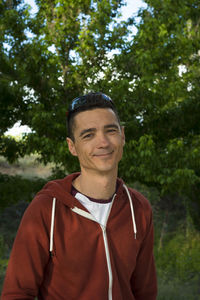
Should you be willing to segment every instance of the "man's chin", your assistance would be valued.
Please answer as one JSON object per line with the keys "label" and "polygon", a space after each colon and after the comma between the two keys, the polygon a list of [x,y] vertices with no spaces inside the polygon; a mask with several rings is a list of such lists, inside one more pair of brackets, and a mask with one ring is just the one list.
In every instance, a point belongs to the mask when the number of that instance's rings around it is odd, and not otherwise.
{"label": "man's chin", "polygon": [[113,164],[109,164],[108,162],[104,162],[106,163],[97,166],[97,170],[102,173],[106,174],[106,173],[108,174],[112,172],[114,172],[118,169],[117,168],[116,166],[113,166]]}

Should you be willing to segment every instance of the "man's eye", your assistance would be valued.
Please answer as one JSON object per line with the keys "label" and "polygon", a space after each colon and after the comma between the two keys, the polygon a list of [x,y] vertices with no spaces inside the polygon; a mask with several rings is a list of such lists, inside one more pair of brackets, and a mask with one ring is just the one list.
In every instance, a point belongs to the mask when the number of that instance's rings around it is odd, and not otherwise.
{"label": "man's eye", "polygon": [[92,137],[92,133],[89,134],[85,135],[84,134],[83,139],[91,138]]}
{"label": "man's eye", "polygon": [[109,129],[107,130],[108,134],[109,132],[113,133],[111,132],[117,132],[117,130],[115,129]]}

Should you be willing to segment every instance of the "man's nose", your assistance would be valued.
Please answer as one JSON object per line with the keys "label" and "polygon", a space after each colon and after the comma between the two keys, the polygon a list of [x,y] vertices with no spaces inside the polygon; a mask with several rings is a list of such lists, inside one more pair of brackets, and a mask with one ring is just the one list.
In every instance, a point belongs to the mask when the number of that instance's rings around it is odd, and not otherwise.
{"label": "man's nose", "polygon": [[98,142],[97,147],[100,148],[104,148],[109,146],[109,140],[105,133],[100,133],[97,138],[98,138]]}

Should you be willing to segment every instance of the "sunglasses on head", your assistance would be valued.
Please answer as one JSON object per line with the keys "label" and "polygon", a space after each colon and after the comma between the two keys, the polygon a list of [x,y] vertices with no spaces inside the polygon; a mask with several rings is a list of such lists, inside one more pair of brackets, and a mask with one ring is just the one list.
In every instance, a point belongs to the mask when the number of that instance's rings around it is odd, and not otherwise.
{"label": "sunglasses on head", "polygon": [[82,107],[87,106],[100,105],[104,104],[108,104],[108,106],[114,107],[114,104],[111,98],[105,94],[101,93],[90,93],[90,94],[77,97],[76,98],[72,100],[71,104],[69,105],[68,114],[72,113],[73,112]]}

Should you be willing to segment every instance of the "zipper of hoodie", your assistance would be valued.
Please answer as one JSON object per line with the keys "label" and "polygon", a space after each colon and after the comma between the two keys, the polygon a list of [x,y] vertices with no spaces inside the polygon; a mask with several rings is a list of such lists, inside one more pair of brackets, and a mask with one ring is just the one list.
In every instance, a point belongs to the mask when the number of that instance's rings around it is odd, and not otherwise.
{"label": "zipper of hoodie", "polygon": [[112,300],[112,293],[113,279],[111,263],[109,248],[108,243],[107,234],[106,229],[107,223],[110,213],[114,200],[116,196],[116,194],[114,194],[112,201],[112,203],[110,207],[108,212],[107,217],[105,224],[105,226],[101,224],[99,224],[102,230],[104,243],[106,257],[107,263],[108,273],[109,279],[108,296],[108,300]]}
{"label": "zipper of hoodie", "polygon": [[110,213],[116,194],[114,194],[111,205],[108,212],[106,222],[105,220],[105,225],[100,224],[92,214],[76,207],[70,209],[73,211],[78,214],[91,220],[97,223],[101,227],[103,236],[104,245],[106,258],[108,271],[109,284],[108,291],[108,300],[112,300],[112,293],[113,279],[111,263],[107,236],[106,227],[107,223]]}
{"label": "zipper of hoodie", "polygon": [[109,249],[108,244],[106,229],[106,227],[100,224],[101,230],[102,228],[103,236],[104,244],[106,256],[108,272],[109,280],[108,295],[108,299],[111,300],[112,300],[112,290],[113,280],[111,264]]}

